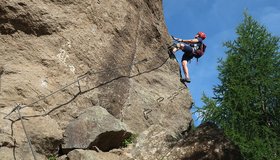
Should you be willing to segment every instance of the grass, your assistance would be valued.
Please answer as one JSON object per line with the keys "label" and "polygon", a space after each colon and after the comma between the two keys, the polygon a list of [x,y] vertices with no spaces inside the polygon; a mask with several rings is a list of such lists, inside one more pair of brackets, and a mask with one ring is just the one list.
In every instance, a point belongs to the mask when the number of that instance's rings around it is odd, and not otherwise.
{"label": "grass", "polygon": [[57,160],[56,156],[54,155],[50,155],[49,157],[48,155],[48,160]]}
{"label": "grass", "polygon": [[130,144],[134,143],[135,142],[138,135],[134,134],[131,135],[131,136],[125,139],[122,143],[122,147],[126,147]]}

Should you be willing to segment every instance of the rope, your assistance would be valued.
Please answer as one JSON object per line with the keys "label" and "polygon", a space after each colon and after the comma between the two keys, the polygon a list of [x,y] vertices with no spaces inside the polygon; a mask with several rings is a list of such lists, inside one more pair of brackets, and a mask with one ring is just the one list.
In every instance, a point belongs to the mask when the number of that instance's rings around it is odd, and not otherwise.
{"label": "rope", "polygon": [[[35,104],[46,99],[47,98],[54,95],[63,90],[76,83],[80,84],[79,83],[79,81],[87,77],[87,75],[93,75],[103,73],[105,72],[117,70],[123,68],[131,67],[131,66],[146,62],[154,60],[156,57],[158,60],[158,56],[156,56],[149,59],[149,60],[146,58],[140,61],[133,63],[129,65],[124,65],[116,68],[100,70],[100,71],[93,72],[93,69],[89,69],[86,73],[80,76],[78,76],[77,80],[74,81],[55,91],[35,101],[20,108],[21,109],[28,107],[30,107]],[[17,108],[17,107],[13,108],[3,119],[5,119],[13,113]],[[154,69],[157,69],[161,67],[166,63],[169,58],[166,58],[163,63],[159,66]],[[137,74],[133,76],[127,76],[130,77],[134,77],[147,72],[142,72],[144,73]],[[79,86],[79,90],[80,90],[80,86]]]}
{"label": "rope", "polygon": [[21,121],[22,126],[26,137],[30,148],[33,156],[34,160],[37,160],[35,154],[35,152],[34,152],[30,138],[27,133],[23,120],[23,118],[21,114],[20,110],[22,107],[22,105],[21,107],[18,103],[16,107],[15,107],[18,112],[19,118]]}
{"label": "rope", "polygon": [[[83,93],[85,93],[91,90],[85,91],[82,92],[81,90],[79,81],[87,77],[87,75],[97,74],[105,72],[112,71],[123,68],[128,67],[139,64],[145,62],[151,61],[158,57],[156,56],[149,59],[144,59],[135,63],[128,65],[121,66],[116,68],[114,68],[107,70],[102,70],[94,72],[91,71],[94,69],[90,69],[89,71],[82,75],[77,78],[78,79],[69,84],[53,92],[48,95],[33,102],[27,105],[22,106],[18,104],[17,105],[15,108],[13,108],[11,112],[4,117],[4,119],[9,116],[12,112],[17,111],[20,118],[14,121],[20,120],[26,137],[28,142],[28,144],[32,153],[34,160],[37,160],[32,145],[30,138],[26,130],[26,128],[23,121],[23,118],[35,117],[44,116],[48,115],[50,113],[56,109],[60,107],[69,103],[79,95]],[[79,91],[71,100],[52,109],[48,112],[44,114],[39,115],[27,116],[22,116],[20,110],[26,107],[29,107],[39,102],[40,101],[42,101],[49,97],[70,86],[76,83],[77,82],[78,83]],[[158,66],[153,68],[152,70],[146,71],[141,72],[134,75],[126,76],[121,76],[104,83],[98,86],[93,88],[93,89],[109,83],[113,81],[114,80],[125,77],[132,78],[141,75],[141,74],[150,72],[160,68],[161,67],[167,62],[169,58],[167,58]],[[152,111],[147,111],[149,112],[145,114],[147,114]]]}
{"label": "rope", "polygon": [[[32,153],[34,160],[37,160],[32,145],[30,138],[27,133],[26,128],[23,121],[23,118],[34,117],[45,116],[49,114],[56,109],[60,107],[69,103],[81,94],[90,91],[91,89],[87,91],[81,91],[79,80],[83,79],[84,78],[89,74],[98,74],[104,72],[108,72],[108,70],[102,70],[95,72],[89,72],[92,70],[90,70],[76,80],[69,84],[61,88],[42,98],[27,105],[23,106],[22,106],[18,104],[17,105],[15,108],[13,108],[11,112],[4,117],[4,119],[14,112],[15,111],[17,111],[19,116],[19,118],[13,122],[20,120],[26,137],[28,142],[28,144]],[[63,90],[71,85],[76,83],[77,82],[78,83],[79,91],[71,100],[52,109],[48,112],[44,114],[39,115],[27,116],[22,116],[20,110],[26,107],[29,107],[57,93],[62,90]],[[144,73],[147,73],[157,69],[161,67],[167,62],[169,58],[168,58],[164,60],[163,63],[149,71],[145,71],[141,73],[139,73],[135,75],[126,76],[122,76],[118,77],[98,86],[93,88],[93,89],[96,88],[109,83],[113,81],[114,80],[124,77],[132,78],[140,75]],[[130,65],[121,66],[117,68],[110,69],[109,71],[111,71],[116,70],[121,68],[130,67],[133,65],[139,64],[144,62],[151,61],[156,58],[159,58],[156,56],[150,59],[151,60],[144,59],[138,62],[134,63]]]}

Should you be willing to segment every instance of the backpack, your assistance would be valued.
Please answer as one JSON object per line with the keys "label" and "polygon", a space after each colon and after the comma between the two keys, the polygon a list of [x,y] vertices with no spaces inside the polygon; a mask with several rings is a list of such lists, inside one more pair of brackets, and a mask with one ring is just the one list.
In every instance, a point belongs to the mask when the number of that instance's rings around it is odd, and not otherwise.
{"label": "backpack", "polygon": [[195,58],[197,58],[197,62],[199,57],[200,59],[201,55],[202,57],[205,51],[207,46],[206,46],[203,42],[197,50],[195,50],[194,55]]}

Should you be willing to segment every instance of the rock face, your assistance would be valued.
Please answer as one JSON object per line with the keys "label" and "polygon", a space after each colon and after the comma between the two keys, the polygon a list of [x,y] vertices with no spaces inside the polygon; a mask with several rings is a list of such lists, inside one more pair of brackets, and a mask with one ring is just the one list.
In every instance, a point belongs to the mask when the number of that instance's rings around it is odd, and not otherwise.
{"label": "rock face", "polygon": [[181,156],[179,157],[183,160],[189,160],[187,159],[196,160],[207,160],[211,159],[220,160],[243,160],[243,158],[238,147],[239,146],[234,145],[231,141],[226,138],[222,130],[218,128],[215,124],[208,122],[203,124],[202,124],[194,131],[189,134],[185,139],[181,140],[181,142],[177,143],[175,147],[170,153],[171,157],[176,157]]}
{"label": "rock face", "polygon": [[[168,59],[167,48],[171,41],[164,22],[161,0],[109,0],[105,1],[95,0],[38,0],[34,1],[12,0],[0,0],[0,136],[0,159],[32,159],[33,155],[27,140],[29,137],[37,159],[45,159],[69,149],[62,157],[70,159],[76,156],[84,157],[92,152],[102,159],[103,155],[113,158],[111,151],[118,148],[121,141],[126,140],[131,134],[135,136],[147,133],[158,125],[171,135],[182,132],[187,129],[191,118],[190,108],[192,104],[191,97],[185,87],[179,83],[178,64],[174,61]],[[116,159],[122,156],[132,159],[139,155],[134,148],[120,150]],[[17,102],[20,106],[19,113],[14,109]],[[74,149],[86,147],[85,151]],[[23,128],[22,121],[26,129],[26,135]],[[101,106],[96,110],[95,106]],[[100,151],[110,151],[105,153]]]}
{"label": "rock face", "polygon": [[30,34],[38,36],[46,35],[50,35],[54,32],[56,31],[59,26],[59,23],[54,23],[55,21],[55,13],[50,13],[47,9],[47,8],[40,7],[40,2],[36,4],[28,2],[16,1],[2,1],[0,11],[1,15],[0,20],[1,20],[0,31],[1,34],[13,34],[18,31],[22,31],[26,34]]}

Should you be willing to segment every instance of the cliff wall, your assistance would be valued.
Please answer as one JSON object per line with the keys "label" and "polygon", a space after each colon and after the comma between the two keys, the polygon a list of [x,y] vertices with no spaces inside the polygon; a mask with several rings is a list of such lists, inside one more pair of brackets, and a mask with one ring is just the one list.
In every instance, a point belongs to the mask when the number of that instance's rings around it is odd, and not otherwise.
{"label": "cliff wall", "polygon": [[[160,134],[173,137],[177,134],[187,130],[191,121],[191,114],[189,110],[192,104],[191,97],[185,87],[179,83],[178,66],[176,62],[168,58],[167,49],[171,41],[165,25],[161,0],[110,0],[106,1],[96,0],[38,0],[34,1],[18,0],[1,0],[0,5],[0,117],[0,159],[46,159],[55,155],[59,155],[61,159],[74,159],[89,159],[93,156],[108,159],[145,159],[143,148],[139,148],[140,142],[144,142],[150,138],[147,134]],[[136,141],[134,147],[123,148],[123,143],[131,137],[139,138],[138,148]],[[158,149],[150,150],[161,151],[160,146],[154,146]]]}

